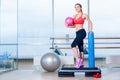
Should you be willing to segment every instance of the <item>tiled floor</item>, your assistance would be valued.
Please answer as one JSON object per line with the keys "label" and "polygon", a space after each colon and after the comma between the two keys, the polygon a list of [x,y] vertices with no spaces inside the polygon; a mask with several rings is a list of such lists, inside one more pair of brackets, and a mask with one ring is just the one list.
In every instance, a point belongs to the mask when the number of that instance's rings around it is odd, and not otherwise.
{"label": "tiled floor", "polygon": [[102,68],[102,78],[96,78],[88,77],[84,77],[84,75],[80,73],[76,74],[76,76],[74,77],[59,77],[57,76],[57,72],[50,72],[52,73],[48,72],[44,72],[33,70],[18,70],[6,73],[0,75],[0,80],[120,80],[120,68],[113,68],[109,69],[105,68]]}

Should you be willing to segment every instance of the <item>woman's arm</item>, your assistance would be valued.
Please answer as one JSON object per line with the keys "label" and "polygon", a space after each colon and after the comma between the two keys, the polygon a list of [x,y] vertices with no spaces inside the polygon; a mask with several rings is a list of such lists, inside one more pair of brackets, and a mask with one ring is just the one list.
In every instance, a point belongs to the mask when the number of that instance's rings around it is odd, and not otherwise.
{"label": "woman's arm", "polygon": [[88,16],[87,14],[84,14],[85,19],[87,20],[90,28],[89,30],[91,34],[92,32],[93,27],[92,22]]}
{"label": "woman's arm", "polygon": [[71,26],[68,26],[66,22],[65,21],[65,26],[68,28],[75,28],[75,25]]}

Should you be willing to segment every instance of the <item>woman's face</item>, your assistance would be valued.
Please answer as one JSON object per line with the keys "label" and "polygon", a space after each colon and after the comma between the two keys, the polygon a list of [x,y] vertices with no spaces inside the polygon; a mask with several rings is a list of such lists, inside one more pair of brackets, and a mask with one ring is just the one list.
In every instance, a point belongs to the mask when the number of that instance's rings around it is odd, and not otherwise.
{"label": "woman's face", "polygon": [[75,8],[76,12],[80,12],[81,10],[80,6],[79,5],[75,5]]}

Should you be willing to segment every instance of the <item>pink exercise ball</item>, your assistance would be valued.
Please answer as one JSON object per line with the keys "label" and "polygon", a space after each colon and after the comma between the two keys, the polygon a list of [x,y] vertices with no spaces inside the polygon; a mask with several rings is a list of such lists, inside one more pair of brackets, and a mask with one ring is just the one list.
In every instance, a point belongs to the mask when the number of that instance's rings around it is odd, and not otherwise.
{"label": "pink exercise ball", "polygon": [[73,26],[74,25],[74,21],[72,17],[67,17],[65,20],[65,21],[68,26]]}

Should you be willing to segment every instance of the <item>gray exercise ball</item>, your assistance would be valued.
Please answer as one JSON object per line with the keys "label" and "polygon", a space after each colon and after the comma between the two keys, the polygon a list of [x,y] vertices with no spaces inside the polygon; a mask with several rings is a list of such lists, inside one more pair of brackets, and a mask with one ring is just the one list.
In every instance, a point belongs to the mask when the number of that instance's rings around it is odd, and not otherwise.
{"label": "gray exercise ball", "polygon": [[54,71],[58,68],[59,68],[61,62],[59,57],[57,57],[59,56],[54,53],[49,52],[51,53],[47,53],[43,55],[40,62],[43,69],[44,69],[49,72],[53,72]]}

